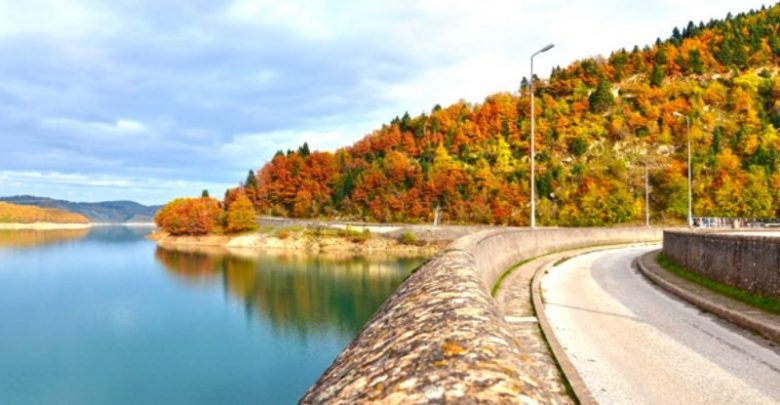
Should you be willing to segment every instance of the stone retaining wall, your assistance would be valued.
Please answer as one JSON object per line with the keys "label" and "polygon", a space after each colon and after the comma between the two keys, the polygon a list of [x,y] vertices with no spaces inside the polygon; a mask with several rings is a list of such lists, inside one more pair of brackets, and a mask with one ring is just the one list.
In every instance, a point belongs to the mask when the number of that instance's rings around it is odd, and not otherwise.
{"label": "stone retaining wall", "polygon": [[730,234],[720,234],[677,231],[665,231],[664,236],[663,251],[670,260],[700,275],[719,282],[736,287],[755,294],[776,298],[780,298],[780,238],[767,236]]}
{"label": "stone retaining wall", "polygon": [[532,360],[525,352],[524,343],[514,335],[490,294],[491,289],[502,273],[518,261],[556,251],[592,245],[661,240],[661,230],[645,228],[598,228],[592,229],[497,230],[485,231],[463,237],[453,242],[410,276],[377,312],[353,341],[305,394],[302,403],[360,403],[369,401],[417,403],[430,402],[442,403],[451,402],[550,403],[543,389],[529,373]]}

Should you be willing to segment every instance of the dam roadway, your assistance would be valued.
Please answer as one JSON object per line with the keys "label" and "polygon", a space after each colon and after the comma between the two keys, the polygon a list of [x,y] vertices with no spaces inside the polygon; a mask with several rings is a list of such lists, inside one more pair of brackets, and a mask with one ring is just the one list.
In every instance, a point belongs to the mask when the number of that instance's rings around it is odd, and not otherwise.
{"label": "dam roadway", "polygon": [[632,261],[650,249],[644,247],[602,251],[575,257],[551,269],[541,282],[546,314],[558,339],[598,403],[695,403],[780,404],[780,350],[763,340],[700,311],[658,289],[632,268]]}

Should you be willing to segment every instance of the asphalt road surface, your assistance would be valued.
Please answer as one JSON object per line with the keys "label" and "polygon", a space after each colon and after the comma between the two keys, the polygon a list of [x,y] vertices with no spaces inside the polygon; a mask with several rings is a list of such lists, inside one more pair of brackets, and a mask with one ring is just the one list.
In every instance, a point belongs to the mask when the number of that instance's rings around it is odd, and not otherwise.
{"label": "asphalt road surface", "polygon": [[636,403],[669,404],[780,404],[780,350],[766,342],[709,315],[663,292],[643,278],[631,265],[633,259],[653,248],[630,248],[597,252],[573,258],[552,269],[544,278],[542,284],[545,310],[556,335],[598,402],[619,404]]}

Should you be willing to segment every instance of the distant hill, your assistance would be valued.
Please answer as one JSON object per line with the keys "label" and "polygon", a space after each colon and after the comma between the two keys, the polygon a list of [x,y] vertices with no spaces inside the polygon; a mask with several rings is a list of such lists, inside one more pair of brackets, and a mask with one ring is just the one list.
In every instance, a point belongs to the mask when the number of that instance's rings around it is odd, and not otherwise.
{"label": "distant hill", "polygon": [[131,201],[111,201],[90,203],[86,202],[74,202],[34,196],[22,195],[23,196],[0,197],[0,201],[4,201],[10,203],[20,205],[30,205],[34,206],[59,209],[81,214],[88,218],[92,222],[108,222],[112,223],[135,222],[152,222],[155,214],[162,206],[147,206]]}
{"label": "distant hill", "polygon": [[55,207],[42,207],[0,202],[0,223],[21,223],[25,224],[42,222],[66,224],[77,223],[88,223],[88,220],[85,216]]}

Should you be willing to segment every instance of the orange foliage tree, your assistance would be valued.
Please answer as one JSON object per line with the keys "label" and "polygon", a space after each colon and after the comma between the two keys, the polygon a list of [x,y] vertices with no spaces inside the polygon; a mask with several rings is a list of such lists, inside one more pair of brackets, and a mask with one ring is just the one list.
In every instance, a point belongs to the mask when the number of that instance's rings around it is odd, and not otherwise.
{"label": "orange foliage tree", "polygon": [[181,198],[173,200],[164,206],[155,216],[155,222],[160,228],[173,235],[204,235],[215,231],[219,223],[219,218],[222,211],[217,200],[212,198]]}

